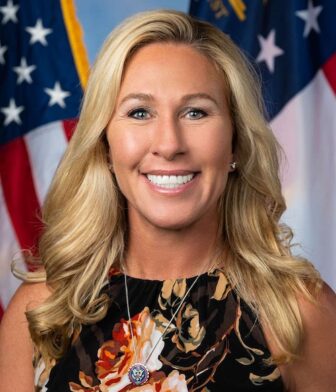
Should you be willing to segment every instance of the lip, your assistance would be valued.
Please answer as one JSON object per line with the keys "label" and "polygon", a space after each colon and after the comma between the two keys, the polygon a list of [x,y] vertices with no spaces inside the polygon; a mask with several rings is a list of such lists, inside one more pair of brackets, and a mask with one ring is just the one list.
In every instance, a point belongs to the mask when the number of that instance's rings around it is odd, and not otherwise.
{"label": "lip", "polygon": [[[157,193],[165,195],[169,195],[173,196],[175,195],[179,195],[187,191],[195,185],[198,181],[200,172],[186,171],[184,170],[174,171],[158,170],[156,171],[151,171],[147,173],[142,175],[144,180],[151,190]],[[146,174],[161,175],[181,175],[194,174],[194,177],[188,183],[182,184],[176,188],[165,188],[160,186],[153,183],[147,178]]]}

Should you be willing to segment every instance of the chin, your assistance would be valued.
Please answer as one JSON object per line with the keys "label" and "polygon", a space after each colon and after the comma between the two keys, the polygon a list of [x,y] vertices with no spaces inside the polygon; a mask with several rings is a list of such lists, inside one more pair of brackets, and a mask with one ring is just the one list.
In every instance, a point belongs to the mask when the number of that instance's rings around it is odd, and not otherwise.
{"label": "chin", "polygon": [[183,217],[173,216],[166,217],[168,216],[164,216],[160,217],[147,217],[147,221],[154,227],[164,230],[171,230],[176,231],[181,230],[187,228],[191,226],[197,221],[197,217]]}

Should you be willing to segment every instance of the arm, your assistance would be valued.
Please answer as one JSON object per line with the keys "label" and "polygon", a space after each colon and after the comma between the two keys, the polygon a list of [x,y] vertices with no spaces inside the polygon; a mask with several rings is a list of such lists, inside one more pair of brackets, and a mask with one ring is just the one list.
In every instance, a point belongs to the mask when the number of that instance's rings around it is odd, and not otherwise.
{"label": "arm", "polygon": [[[298,299],[298,303],[304,327],[305,335],[300,359],[286,365],[278,366],[288,391],[291,392],[334,392],[336,389],[336,294],[325,284],[318,298],[318,304],[315,305],[304,299]],[[272,351],[272,344],[270,340],[270,347]]]}
{"label": "arm", "polygon": [[28,328],[28,324],[25,315],[25,311],[33,308],[42,303],[45,298],[49,295],[49,291],[44,283],[32,284],[25,284],[21,285],[13,297],[5,313],[0,326],[0,370],[1,390],[5,392],[9,391],[24,392],[30,392],[34,391],[34,370],[32,365],[33,347]]}

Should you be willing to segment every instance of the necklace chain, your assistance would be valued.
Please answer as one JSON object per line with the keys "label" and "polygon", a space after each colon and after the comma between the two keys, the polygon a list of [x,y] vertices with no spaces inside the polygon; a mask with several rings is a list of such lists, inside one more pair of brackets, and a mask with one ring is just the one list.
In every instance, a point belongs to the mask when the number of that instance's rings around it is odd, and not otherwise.
{"label": "necklace chain", "polygon": [[[186,293],[181,300],[177,308],[169,321],[162,334],[157,340],[144,362],[144,365],[148,365],[147,364],[149,360],[156,348],[159,343],[164,337],[169,327],[173,321],[176,315],[182,306],[185,300],[201,275],[200,273],[194,280],[192,284],[190,286]],[[138,362],[138,352],[136,349],[134,336],[130,313],[129,303],[129,299],[127,281],[127,277],[125,273],[124,274],[125,287],[126,301],[127,311],[130,331],[132,340],[133,350],[136,359],[135,362]]]}
{"label": "necklace chain", "polygon": [[[177,307],[168,323],[165,328],[163,332],[156,341],[153,346],[146,359],[142,362],[138,362],[139,347],[137,351],[136,341],[133,330],[131,317],[130,313],[129,296],[127,282],[127,276],[123,267],[125,290],[126,302],[128,321],[132,342],[133,349],[135,360],[129,369],[128,374],[130,380],[133,385],[141,385],[145,384],[148,380],[150,376],[150,372],[146,365],[157,347],[159,343],[165,336],[175,317],[181,308],[186,299],[194,286],[202,274],[201,273],[196,277],[183,297]],[[210,269],[211,270],[214,265],[213,263]]]}

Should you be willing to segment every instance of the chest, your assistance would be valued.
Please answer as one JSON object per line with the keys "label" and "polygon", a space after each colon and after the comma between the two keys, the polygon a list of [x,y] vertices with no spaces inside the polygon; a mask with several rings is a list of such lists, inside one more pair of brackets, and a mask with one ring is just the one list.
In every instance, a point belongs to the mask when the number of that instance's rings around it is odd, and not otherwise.
{"label": "chest", "polygon": [[[218,275],[202,277],[181,305],[181,300],[192,282],[187,280],[150,283],[134,280],[129,283],[129,300],[130,320],[127,313],[127,305],[121,280],[116,279],[115,284],[110,287],[111,306],[105,318],[96,324],[84,327],[79,337],[65,356],[52,370],[47,388],[48,391],[125,391],[135,389],[139,391],[190,391],[213,392],[227,390],[231,392],[248,391],[283,391],[283,384],[278,369],[265,363],[270,356],[261,328],[253,312]],[[132,384],[128,375],[130,367],[137,362],[146,363],[149,373],[149,378],[146,384],[138,386]]]}

